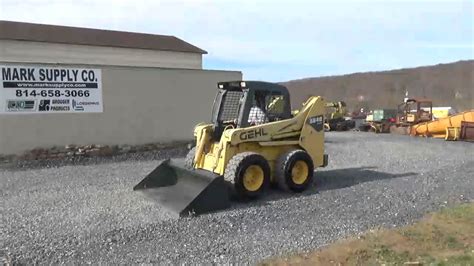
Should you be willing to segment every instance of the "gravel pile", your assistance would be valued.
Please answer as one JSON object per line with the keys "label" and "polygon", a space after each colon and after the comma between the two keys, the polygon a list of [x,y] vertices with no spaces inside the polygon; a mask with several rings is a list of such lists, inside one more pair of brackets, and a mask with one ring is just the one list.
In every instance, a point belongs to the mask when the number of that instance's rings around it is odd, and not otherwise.
{"label": "gravel pile", "polygon": [[[83,163],[72,165],[42,165],[0,168],[1,221],[0,234],[0,258],[15,263],[108,263],[112,264],[149,263],[171,264],[236,263],[255,263],[267,257],[309,250],[326,245],[337,239],[378,226],[391,227],[407,224],[428,212],[454,203],[474,200],[474,144],[440,140],[355,132],[332,132],[327,134],[326,148],[330,157],[329,166],[316,172],[317,181],[312,189],[300,195],[289,194],[273,190],[264,199],[250,203],[234,203],[228,210],[192,218],[176,219],[131,189],[136,184],[157,165],[159,159],[166,157],[166,152],[129,160]],[[183,151],[171,151],[171,156],[182,155]]]}

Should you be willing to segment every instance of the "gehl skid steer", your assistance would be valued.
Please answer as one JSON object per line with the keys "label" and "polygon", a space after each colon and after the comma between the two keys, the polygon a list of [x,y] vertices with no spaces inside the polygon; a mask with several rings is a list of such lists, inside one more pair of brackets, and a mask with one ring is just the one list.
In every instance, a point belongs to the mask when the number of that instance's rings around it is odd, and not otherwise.
{"label": "gehl skid steer", "polygon": [[311,96],[296,114],[292,115],[289,94],[287,88],[277,84],[255,81],[218,82],[218,88],[212,111],[212,122],[197,124],[194,129],[195,147],[191,149],[185,159],[165,160],[138,184],[134,188],[161,203],[164,207],[181,216],[211,212],[229,207],[231,197],[247,200],[258,198],[273,184],[286,191],[299,193],[308,188],[312,181],[314,169],[318,167],[326,167],[329,158],[324,152],[324,123],[325,103],[322,97]]}

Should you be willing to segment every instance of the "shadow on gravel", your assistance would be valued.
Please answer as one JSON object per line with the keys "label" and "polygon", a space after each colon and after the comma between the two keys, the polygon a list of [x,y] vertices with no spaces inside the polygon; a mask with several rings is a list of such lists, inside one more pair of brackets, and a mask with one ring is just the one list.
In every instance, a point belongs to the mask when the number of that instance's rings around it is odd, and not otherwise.
{"label": "shadow on gravel", "polygon": [[312,187],[302,193],[298,193],[284,192],[274,188],[269,191],[262,199],[252,202],[234,202],[232,208],[240,209],[241,208],[247,208],[251,206],[258,206],[267,205],[271,202],[289,198],[295,198],[309,196],[319,193],[319,192],[344,188],[354,186],[362,183],[411,176],[417,175],[417,173],[411,172],[398,174],[394,174],[378,171],[376,171],[377,167],[369,166],[367,167],[349,168],[315,172],[314,179],[315,181]]}
{"label": "shadow on gravel", "polygon": [[348,187],[356,185],[361,183],[374,181],[379,180],[389,179],[410,176],[417,175],[417,173],[411,172],[399,174],[393,174],[384,172],[376,171],[377,167],[366,167],[350,168],[340,169],[325,171],[315,172],[315,187],[313,187],[314,191],[313,192],[323,191]]}

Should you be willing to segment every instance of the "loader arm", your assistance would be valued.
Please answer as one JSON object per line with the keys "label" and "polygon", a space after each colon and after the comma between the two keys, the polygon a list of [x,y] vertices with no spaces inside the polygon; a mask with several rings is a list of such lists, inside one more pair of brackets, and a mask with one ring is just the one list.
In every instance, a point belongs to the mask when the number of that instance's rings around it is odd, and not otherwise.
{"label": "loader arm", "polygon": [[205,150],[209,150],[211,144],[212,124],[205,124],[196,127],[194,133],[195,138],[196,142],[196,151],[193,163],[193,165],[202,161],[204,152]]}

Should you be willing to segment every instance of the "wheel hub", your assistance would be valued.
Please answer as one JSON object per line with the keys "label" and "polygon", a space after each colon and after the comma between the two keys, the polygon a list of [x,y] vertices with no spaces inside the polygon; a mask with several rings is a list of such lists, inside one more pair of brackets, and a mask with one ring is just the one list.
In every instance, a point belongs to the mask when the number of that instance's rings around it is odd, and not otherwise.
{"label": "wheel hub", "polygon": [[262,168],[260,166],[256,165],[250,165],[246,170],[243,177],[243,184],[246,190],[251,191],[256,191],[263,185],[264,179],[264,172]]}
{"label": "wheel hub", "polygon": [[300,185],[304,183],[307,180],[309,171],[308,168],[307,164],[303,161],[299,160],[300,161],[296,161],[291,171],[292,177],[292,181],[296,184]]}

